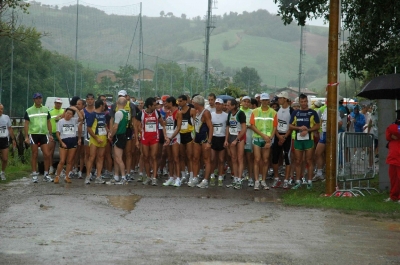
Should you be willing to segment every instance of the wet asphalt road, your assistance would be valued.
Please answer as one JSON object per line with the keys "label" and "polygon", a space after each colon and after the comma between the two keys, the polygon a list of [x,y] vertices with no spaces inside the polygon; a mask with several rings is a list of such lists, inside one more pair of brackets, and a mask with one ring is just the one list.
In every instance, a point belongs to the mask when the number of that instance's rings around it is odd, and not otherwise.
{"label": "wet asphalt road", "polygon": [[62,184],[45,183],[33,184],[26,178],[0,187],[0,264],[200,264],[391,264],[400,264],[400,223],[395,221],[375,220],[366,216],[342,214],[335,211],[286,207],[281,204],[279,199],[282,189],[256,192],[249,187],[239,191],[226,188],[212,187],[205,189],[181,187],[144,186],[137,182],[127,185],[84,185],[83,180],[74,179],[72,184]]}

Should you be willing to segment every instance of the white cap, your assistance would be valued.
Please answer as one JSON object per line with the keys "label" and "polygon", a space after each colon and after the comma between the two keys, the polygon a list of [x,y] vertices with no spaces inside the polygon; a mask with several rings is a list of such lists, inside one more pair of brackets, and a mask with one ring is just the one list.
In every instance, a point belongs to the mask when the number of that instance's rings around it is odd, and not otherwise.
{"label": "white cap", "polygon": [[118,96],[123,96],[124,98],[127,94],[128,93],[124,90],[120,90],[118,93]]}
{"label": "white cap", "polygon": [[315,107],[319,108],[320,107],[322,106],[322,102],[319,100],[318,100],[314,102]]}
{"label": "white cap", "polygon": [[163,105],[163,101],[162,100],[158,100],[157,103],[157,104],[162,105]]}
{"label": "white cap", "polygon": [[260,96],[260,100],[269,100],[270,99],[269,94],[265,93],[262,93]]}
{"label": "white cap", "polygon": [[217,98],[215,101],[215,103],[225,104],[224,103],[224,102],[221,98]]}
{"label": "white cap", "polygon": [[244,100],[250,100],[252,99],[248,96],[245,96],[241,99]]}
{"label": "white cap", "polygon": [[277,96],[279,98],[284,98],[288,99],[289,97],[287,92],[285,91],[280,92]]}
{"label": "white cap", "polygon": [[255,93],[255,98],[260,97],[260,94],[258,92],[256,95]]}
{"label": "white cap", "polygon": [[63,103],[63,102],[61,98],[56,98],[55,101],[55,103]]}

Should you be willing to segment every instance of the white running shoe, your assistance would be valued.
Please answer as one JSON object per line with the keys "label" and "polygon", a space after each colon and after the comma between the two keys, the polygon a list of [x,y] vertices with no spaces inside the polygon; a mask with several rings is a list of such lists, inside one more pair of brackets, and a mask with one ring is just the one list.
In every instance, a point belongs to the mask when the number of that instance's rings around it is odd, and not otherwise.
{"label": "white running shoe", "polygon": [[205,179],[204,179],[199,183],[201,184],[195,185],[199,188],[208,188],[208,181]]}
{"label": "white running shoe", "polygon": [[176,187],[180,187],[181,185],[181,180],[178,176],[175,180],[175,183],[172,185]]}
{"label": "white running shoe", "polygon": [[169,178],[165,183],[164,181],[163,186],[170,186],[174,185],[174,181],[175,182],[173,177],[169,177]]}

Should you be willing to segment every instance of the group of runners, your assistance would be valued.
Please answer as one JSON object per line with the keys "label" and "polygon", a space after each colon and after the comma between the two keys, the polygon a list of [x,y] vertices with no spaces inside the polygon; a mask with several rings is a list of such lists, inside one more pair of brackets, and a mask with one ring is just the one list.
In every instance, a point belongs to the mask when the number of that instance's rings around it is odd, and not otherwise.
{"label": "group of runners", "polygon": [[[115,103],[109,106],[104,95],[96,97],[89,93],[84,100],[73,96],[68,107],[62,106],[62,99],[55,99],[54,108],[50,110],[42,105],[42,96],[39,92],[33,95],[34,105],[26,110],[24,117],[25,123],[24,130],[25,142],[30,144],[32,151],[31,165],[33,182],[38,183],[37,159],[39,146],[43,154],[44,168],[44,181],[58,183],[62,180],[70,184],[72,178],[83,178],[86,167],[85,184],[95,183],[126,184],[133,180],[134,175],[138,175],[137,181],[147,184],[157,185],[162,176],[168,177],[162,185],[179,187],[183,184],[193,187],[223,186],[241,189],[246,180],[248,186],[257,190],[270,188],[266,181],[268,175],[273,179],[271,187],[299,189],[304,183],[308,189],[312,189],[312,181],[323,180],[322,169],[324,165],[323,155],[326,138],[326,111],[317,111],[309,107],[308,97],[302,93],[297,99],[292,101],[286,92],[280,92],[272,101],[268,93],[257,94],[252,98],[245,96],[238,100],[233,98],[224,101],[213,94],[208,95],[208,106],[202,95],[196,95],[191,99],[185,95],[174,97],[165,95],[160,98],[147,98],[144,102],[130,97],[125,90],[120,90]],[[59,151],[59,164],[53,168],[53,157],[56,147]],[[10,129],[4,134],[14,141],[15,137]],[[231,174],[232,180],[224,181],[226,173]],[[4,177],[4,156],[2,152],[3,170],[0,175]],[[0,115],[0,127],[6,115]],[[317,169],[314,176],[314,164]],[[11,128],[7,123],[4,128]]]}

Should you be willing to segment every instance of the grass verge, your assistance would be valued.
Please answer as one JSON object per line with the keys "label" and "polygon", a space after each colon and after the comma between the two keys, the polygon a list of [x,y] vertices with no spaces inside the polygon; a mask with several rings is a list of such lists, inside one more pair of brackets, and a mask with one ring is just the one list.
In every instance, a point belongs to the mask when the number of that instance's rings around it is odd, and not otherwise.
{"label": "grass verge", "polygon": [[[365,196],[349,197],[325,197],[325,183],[318,182],[313,184],[313,189],[308,191],[305,187],[297,190],[291,190],[283,194],[282,199],[283,204],[289,206],[297,206],[315,208],[334,209],[348,213],[363,213],[369,216],[389,218],[400,219],[400,203],[388,202],[384,202],[384,199],[388,198],[389,196],[388,192],[377,193],[373,191],[369,194]],[[378,178],[376,176],[371,186],[376,187],[378,186],[377,182]]]}
{"label": "grass verge", "polygon": [[0,181],[0,185],[3,184],[8,183],[14,180],[19,179],[20,179],[25,176],[27,177],[31,173],[30,156],[30,149],[26,150],[24,155],[24,159],[27,163],[22,163],[20,159],[17,155],[17,153],[13,158],[10,153],[9,156],[8,165],[5,171],[6,177],[6,181]]}

